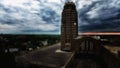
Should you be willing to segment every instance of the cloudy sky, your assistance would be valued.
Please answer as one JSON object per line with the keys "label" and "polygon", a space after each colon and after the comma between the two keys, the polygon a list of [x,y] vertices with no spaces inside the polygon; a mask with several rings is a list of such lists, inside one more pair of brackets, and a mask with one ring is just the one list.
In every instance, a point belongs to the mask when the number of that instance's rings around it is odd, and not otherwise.
{"label": "cloudy sky", "polygon": [[[5,34],[60,34],[61,18],[61,14],[65,0],[0,0],[0,33]],[[75,3],[78,11],[79,25],[79,32],[107,32],[111,31],[111,32],[115,31],[120,31],[120,0],[73,0]]]}

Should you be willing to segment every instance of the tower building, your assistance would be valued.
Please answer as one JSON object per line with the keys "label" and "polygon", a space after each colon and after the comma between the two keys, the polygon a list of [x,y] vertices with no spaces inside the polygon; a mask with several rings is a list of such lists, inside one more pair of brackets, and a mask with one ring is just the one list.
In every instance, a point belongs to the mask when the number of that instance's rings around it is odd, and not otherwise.
{"label": "tower building", "polygon": [[71,50],[72,43],[74,38],[78,36],[78,19],[76,7],[74,3],[72,2],[66,2],[64,6],[64,8],[62,12],[62,16],[61,23],[62,21],[61,26],[61,50],[69,50],[67,51]]}

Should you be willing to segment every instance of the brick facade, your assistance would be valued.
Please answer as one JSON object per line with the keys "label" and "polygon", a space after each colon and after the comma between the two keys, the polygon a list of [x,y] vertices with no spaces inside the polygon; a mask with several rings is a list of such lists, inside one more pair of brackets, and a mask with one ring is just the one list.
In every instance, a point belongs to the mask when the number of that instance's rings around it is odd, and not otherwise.
{"label": "brick facade", "polygon": [[62,14],[62,18],[61,23],[62,21],[61,26],[61,50],[71,50],[72,42],[73,39],[78,36],[78,19],[76,7],[74,3],[72,2],[67,2],[66,4],[65,2],[64,8]]}

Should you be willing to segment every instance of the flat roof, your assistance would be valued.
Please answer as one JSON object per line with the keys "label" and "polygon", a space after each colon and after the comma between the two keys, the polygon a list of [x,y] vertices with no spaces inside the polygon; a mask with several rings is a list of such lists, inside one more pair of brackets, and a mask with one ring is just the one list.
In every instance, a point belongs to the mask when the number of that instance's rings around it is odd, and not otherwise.
{"label": "flat roof", "polygon": [[73,54],[72,52],[68,52],[62,51],[60,49],[60,43],[58,44],[54,44],[56,45],[46,47],[41,49],[36,50],[26,55],[21,56],[16,60],[21,60],[17,62],[25,66],[26,64],[26,63],[38,66],[42,66],[46,68],[46,67],[50,68],[49,67],[53,68],[51,67],[56,68],[61,68],[65,66],[67,64],[65,63],[69,63],[67,62],[72,58]]}

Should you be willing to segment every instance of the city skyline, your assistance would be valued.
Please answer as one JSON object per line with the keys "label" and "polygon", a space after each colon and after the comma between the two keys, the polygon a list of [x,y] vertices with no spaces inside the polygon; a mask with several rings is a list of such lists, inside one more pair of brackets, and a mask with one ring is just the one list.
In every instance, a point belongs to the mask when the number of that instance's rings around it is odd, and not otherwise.
{"label": "city skyline", "polygon": [[[60,34],[61,18],[61,13],[63,8],[64,2],[64,0],[1,0],[0,5],[0,33],[3,34]],[[78,12],[78,21],[79,25],[78,26],[79,32],[119,32],[120,28],[120,20],[119,14],[120,16],[120,11],[119,5],[120,7],[120,1],[116,0],[75,0],[79,2],[75,2]]]}

